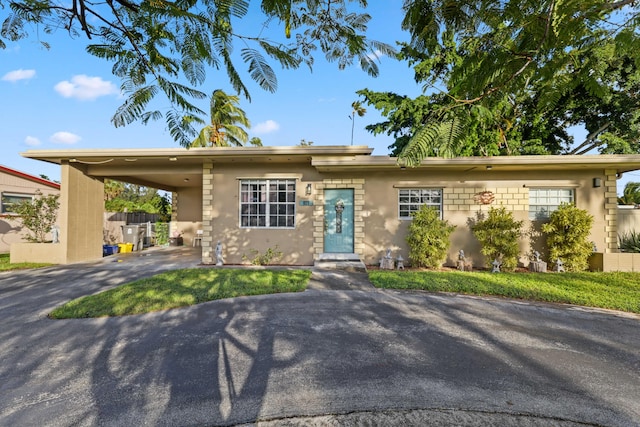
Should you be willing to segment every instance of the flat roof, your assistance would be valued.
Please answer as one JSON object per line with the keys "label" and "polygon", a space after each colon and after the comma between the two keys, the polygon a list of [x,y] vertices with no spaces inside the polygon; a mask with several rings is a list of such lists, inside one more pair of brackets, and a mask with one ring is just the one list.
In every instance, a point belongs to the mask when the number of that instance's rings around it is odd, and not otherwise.
{"label": "flat roof", "polygon": [[202,178],[202,166],[204,162],[248,164],[307,164],[322,172],[390,171],[399,169],[462,172],[490,170],[495,171],[506,171],[609,169],[619,174],[640,169],[640,155],[554,155],[439,158],[433,157],[424,159],[419,166],[404,168],[397,158],[388,156],[372,156],[373,149],[366,146],[298,146],[256,147],[241,147],[133,149],[32,150],[24,151],[21,156],[56,164],[73,163],[86,165],[88,175],[107,178],[173,191],[178,187],[192,186]]}

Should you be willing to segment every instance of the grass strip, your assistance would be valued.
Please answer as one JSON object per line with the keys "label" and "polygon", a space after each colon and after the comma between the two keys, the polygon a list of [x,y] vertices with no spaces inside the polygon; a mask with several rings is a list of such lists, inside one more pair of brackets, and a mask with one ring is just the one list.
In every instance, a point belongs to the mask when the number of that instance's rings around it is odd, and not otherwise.
{"label": "grass strip", "polygon": [[132,282],[98,294],[79,298],[55,309],[49,316],[56,319],[69,318],[82,318],[131,315],[188,306],[208,301],[244,296],[303,291],[306,287],[311,274],[310,270],[258,270],[236,269],[201,269],[175,270]]}
{"label": "grass strip", "polygon": [[393,289],[420,290],[435,292],[449,292],[473,295],[491,295],[519,299],[570,304],[640,313],[640,273],[615,272],[605,273],[600,272],[588,273],[520,273],[457,272],[413,271],[403,272],[379,270],[369,272],[370,281],[378,288]]}
{"label": "grass strip", "polygon": [[0,254],[0,271],[7,271],[21,269],[40,268],[50,266],[54,264],[42,263],[16,263],[10,264],[10,256],[9,252],[4,254]]}

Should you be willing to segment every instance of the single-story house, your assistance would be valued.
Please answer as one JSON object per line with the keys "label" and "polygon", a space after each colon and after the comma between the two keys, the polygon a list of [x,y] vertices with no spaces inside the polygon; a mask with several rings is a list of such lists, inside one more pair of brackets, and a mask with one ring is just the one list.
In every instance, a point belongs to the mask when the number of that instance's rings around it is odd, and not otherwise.
{"label": "single-story house", "polygon": [[9,253],[11,244],[23,241],[23,236],[26,232],[23,228],[22,223],[15,213],[14,206],[18,203],[28,200],[33,200],[38,191],[43,195],[56,194],[60,194],[60,184],[38,177],[4,166],[0,165],[0,253]]}
{"label": "single-story house", "polygon": [[[620,260],[617,243],[617,225],[616,180],[625,172],[640,169],[640,155],[523,156],[442,158],[427,158],[416,168],[403,167],[394,157],[372,155],[372,149],[365,146],[315,146],[311,147],[255,147],[100,150],[28,150],[23,156],[61,165],[62,188],[60,221],[62,250],[57,261],[67,263],[96,259],[102,257],[103,179],[109,178],[152,187],[172,192],[173,212],[170,233],[182,235],[186,245],[190,244],[199,231],[202,238],[202,263],[216,264],[215,246],[221,241],[225,264],[239,264],[254,251],[262,253],[270,248],[284,253],[280,263],[295,265],[310,265],[322,258],[357,257],[368,265],[376,265],[389,248],[395,257],[409,258],[406,237],[411,214],[424,204],[438,208],[443,218],[457,227],[452,236],[447,263],[454,266],[460,249],[478,266],[483,262],[479,247],[467,224],[491,206],[503,206],[529,226],[564,202],[572,202],[595,217],[591,235],[598,254],[594,268],[606,270],[633,269],[640,272],[640,258],[636,265]],[[521,263],[526,266],[532,249],[529,236],[521,240]]]}

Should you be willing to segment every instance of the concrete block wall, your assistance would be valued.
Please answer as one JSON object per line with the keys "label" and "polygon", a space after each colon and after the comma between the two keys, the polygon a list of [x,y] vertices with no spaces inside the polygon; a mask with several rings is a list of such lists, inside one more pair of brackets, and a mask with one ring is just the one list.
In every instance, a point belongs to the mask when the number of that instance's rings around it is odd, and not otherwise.
{"label": "concrete block wall", "polygon": [[[467,187],[445,187],[443,190],[443,207],[444,211],[457,211],[476,212],[482,210],[482,206],[491,206],[496,207],[503,206],[508,211],[516,212],[521,211],[527,211],[529,203],[529,189],[522,187],[498,187],[494,188],[478,187],[471,188]],[[483,205],[477,201],[477,194],[487,191],[492,192],[494,196],[494,201],[489,205]]]}
{"label": "concrete block wall", "polygon": [[214,227],[213,214],[214,186],[213,173],[213,162],[205,162],[203,166],[203,179],[202,190],[203,194],[202,215],[202,228],[203,232],[202,245],[202,260],[203,264],[213,264],[216,262],[215,258],[214,247],[217,242],[213,242],[213,225]]}

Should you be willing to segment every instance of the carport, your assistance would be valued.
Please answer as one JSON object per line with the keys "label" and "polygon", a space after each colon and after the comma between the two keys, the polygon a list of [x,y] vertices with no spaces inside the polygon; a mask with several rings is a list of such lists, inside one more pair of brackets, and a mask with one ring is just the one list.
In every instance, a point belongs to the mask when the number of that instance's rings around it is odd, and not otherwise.
{"label": "carport", "polygon": [[58,221],[60,228],[60,246],[54,251],[47,249],[29,255],[31,260],[49,254],[51,262],[64,264],[98,259],[102,258],[104,197],[104,179],[110,179],[159,189],[172,193],[172,213],[170,234],[179,233],[183,236],[186,245],[190,245],[197,230],[202,230],[202,194],[203,150],[178,149],[128,150],[30,150],[21,154],[26,157],[61,165],[61,194]]}

